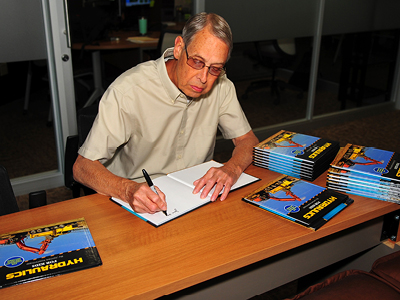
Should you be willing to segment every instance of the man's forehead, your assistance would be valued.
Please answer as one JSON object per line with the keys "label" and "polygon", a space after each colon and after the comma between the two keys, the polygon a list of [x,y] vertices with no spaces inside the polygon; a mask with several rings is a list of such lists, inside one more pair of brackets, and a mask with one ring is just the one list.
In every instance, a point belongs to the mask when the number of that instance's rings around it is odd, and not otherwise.
{"label": "man's forehead", "polygon": [[202,58],[206,60],[209,56],[219,56],[218,62],[214,63],[225,63],[228,55],[229,49],[228,45],[221,39],[212,34],[207,28],[205,28],[194,35],[192,40],[189,45],[187,45],[186,49],[191,52],[188,54],[191,56],[197,56]]}

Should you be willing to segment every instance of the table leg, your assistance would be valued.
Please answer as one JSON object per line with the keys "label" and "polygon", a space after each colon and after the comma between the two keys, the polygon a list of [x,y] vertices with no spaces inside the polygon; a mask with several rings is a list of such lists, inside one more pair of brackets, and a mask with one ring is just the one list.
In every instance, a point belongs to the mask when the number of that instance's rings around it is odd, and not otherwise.
{"label": "table leg", "polygon": [[102,80],[101,60],[100,51],[93,51],[92,54],[92,64],[93,70],[94,86],[94,90],[89,98],[85,104],[84,107],[90,106],[96,100],[100,97],[101,97],[105,90],[103,87]]}

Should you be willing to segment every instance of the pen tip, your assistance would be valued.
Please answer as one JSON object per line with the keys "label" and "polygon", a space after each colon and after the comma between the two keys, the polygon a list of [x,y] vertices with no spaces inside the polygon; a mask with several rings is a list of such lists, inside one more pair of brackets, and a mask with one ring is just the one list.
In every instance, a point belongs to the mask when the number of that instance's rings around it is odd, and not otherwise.
{"label": "pen tip", "polygon": [[164,216],[168,216],[167,211],[163,211],[163,213],[166,215]]}

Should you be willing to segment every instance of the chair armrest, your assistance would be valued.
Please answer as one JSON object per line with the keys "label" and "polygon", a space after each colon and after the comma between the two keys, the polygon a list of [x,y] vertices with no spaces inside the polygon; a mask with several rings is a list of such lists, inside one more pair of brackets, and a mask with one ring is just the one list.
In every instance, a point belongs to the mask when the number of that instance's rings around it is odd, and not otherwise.
{"label": "chair armrest", "polygon": [[67,188],[72,189],[74,184],[75,184],[75,181],[73,177],[73,166],[78,156],[78,151],[79,139],[78,135],[73,135],[75,136],[68,136],[67,139],[65,152],[64,165],[64,183]]}

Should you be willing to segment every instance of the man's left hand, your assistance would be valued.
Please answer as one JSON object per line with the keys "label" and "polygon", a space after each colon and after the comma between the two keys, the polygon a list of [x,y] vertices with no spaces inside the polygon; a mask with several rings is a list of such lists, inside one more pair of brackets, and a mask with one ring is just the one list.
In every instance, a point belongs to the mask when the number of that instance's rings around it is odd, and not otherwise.
{"label": "man's left hand", "polygon": [[215,185],[215,189],[211,197],[211,201],[215,201],[219,195],[219,194],[223,189],[223,192],[220,199],[221,201],[225,200],[231,188],[236,182],[241,175],[241,171],[228,164],[218,168],[211,168],[203,177],[199,179],[194,182],[195,187],[193,191],[194,195],[198,193],[202,190],[201,194],[201,198],[205,198],[209,193]]}
{"label": "man's left hand", "polygon": [[201,178],[194,182],[195,187],[192,193],[197,194],[202,190],[201,194],[201,198],[206,198],[211,189],[215,186],[215,189],[211,197],[211,201],[215,201],[222,190],[223,190],[220,200],[222,201],[226,199],[231,188],[237,181],[244,170],[251,164],[253,147],[259,142],[258,139],[251,130],[249,132],[239,137],[232,139],[235,146],[230,160],[221,167],[217,168],[212,168]]}

